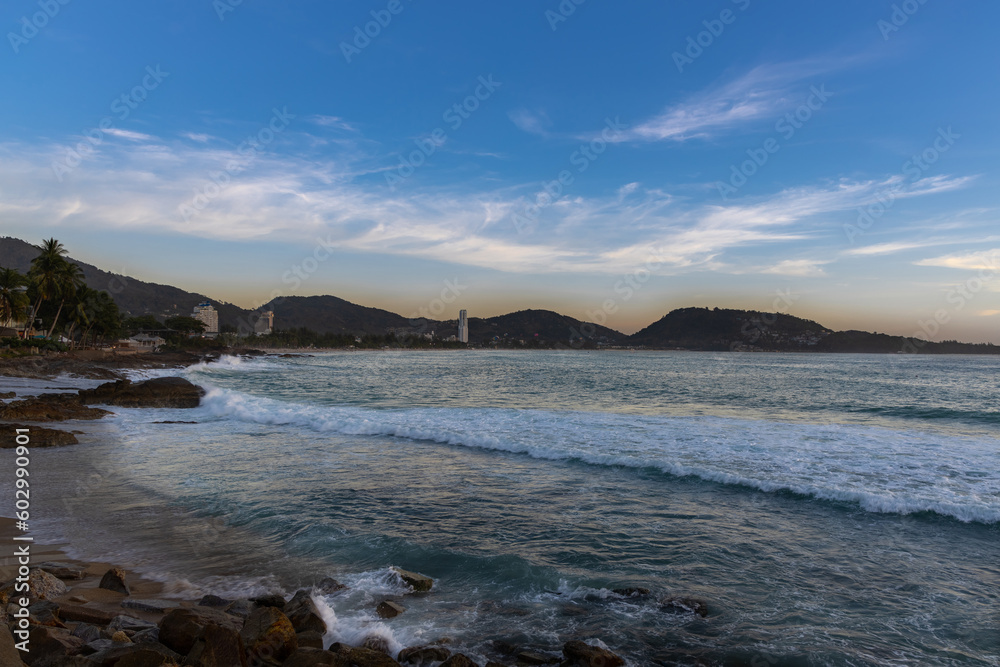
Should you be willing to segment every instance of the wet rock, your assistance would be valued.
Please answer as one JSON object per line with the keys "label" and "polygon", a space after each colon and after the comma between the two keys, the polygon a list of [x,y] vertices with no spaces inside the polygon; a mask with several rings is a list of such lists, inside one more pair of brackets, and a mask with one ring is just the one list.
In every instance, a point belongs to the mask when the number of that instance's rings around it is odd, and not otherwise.
{"label": "wet rock", "polygon": [[612,592],[618,595],[629,598],[649,596],[651,592],[650,589],[641,587],[630,587],[626,588],[621,588],[613,589]]}
{"label": "wet rock", "polygon": [[49,574],[37,568],[32,568],[28,576],[28,592],[17,591],[18,582],[13,579],[0,587],[0,605],[5,607],[12,602],[26,596],[33,601],[53,599],[64,595],[68,589],[63,582]]}
{"label": "wet rock", "polygon": [[60,609],[60,617],[66,621],[80,622],[103,626],[111,622],[116,616],[113,612],[109,612],[95,607],[71,605],[62,605]]}
{"label": "wet rock", "polygon": [[151,599],[140,599],[128,598],[122,601],[121,606],[124,608],[151,613],[165,613],[169,610],[178,606],[177,602]]}
{"label": "wet rock", "polygon": [[382,653],[391,657],[388,639],[381,635],[376,635],[369,635],[362,641],[362,647],[368,649]]}
{"label": "wet rock", "polygon": [[397,567],[392,567],[393,571],[401,578],[403,582],[410,586],[416,592],[426,592],[432,589],[434,581],[429,577],[402,569]]}
{"label": "wet rock", "polygon": [[52,602],[47,600],[41,600],[29,606],[28,609],[30,617],[34,623],[51,627],[65,628],[66,626],[59,617],[59,606]]}
{"label": "wet rock", "polygon": [[15,398],[16,394],[16,393],[12,391],[10,392],[0,392],[0,399],[8,399]]}
{"label": "wet rock", "polygon": [[198,603],[199,606],[218,607],[224,607],[232,603],[230,601],[215,595],[204,595]]}
{"label": "wet rock", "polygon": [[195,641],[190,652],[184,663],[196,667],[248,667],[243,642],[239,633],[232,629],[214,625],[206,627]]}
{"label": "wet rock", "polygon": [[508,666],[498,662],[494,661],[490,661],[486,663],[485,667],[508,667]]}
{"label": "wet rock", "polygon": [[259,607],[247,619],[240,633],[243,642],[250,662],[264,658],[271,658],[280,663],[298,648],[295,630],[288,618],[278,609],[274,607]]}
{"label": "wet rock", "polygon": [[283,610],[297,632],[314,631],[324,635],[327,631],[327,626],[313,600],[310,591],[303,589],[296,592],[292,599],[286,603]]}
{"label": "wet rock", "polygon": [[323,648],[324,638],[324,634],[314,630],[309,630],[305,631],[301,631],[296,633],[299,648]]}
{"label": "wet rock", "polygon": [[287,603],[282,595],[275,593],[265,595],[251,598],[251,601],[259,607],[273,607],[279,609],[283,609]]}
{"label": "wet rock", "polygon": [[115,647],[115,643],[110,638],[103,637],[90,641],[80,650],[83,655],[90,655],[106,651]]}
{"label": "wet rock", "polygon": [[126,573],[121,567],[113,567],[104,574],[99,584],[99,588],[121,593],[127,596],[130,595],[130,590],[126,580]]}
{"label": "wet rock", "polygon": [[0,625],[0,665],[15,667],[21,667],[23,664],[20,654],[15,645],[15,640],[5,623],[4,625]]}
{"label": "wet rock", "polygon": [[441,667],[479,667],[478,663],[463,654],[454,654],[444,662],[441,665]]}
{"label": "wet rock", "polygon": [[[28,426],[20,424],[4,424],[2,430],[29,429],[30,441],[30,446],[36,448],[64,446],[78,444],[78,440],[73,432],[36,426]],[[14,438],[3,438],[0,442],[0,449],[11,449],[17,446]]]}
{"label": "wet rock", "polygon": [[66,629],[43,626],[32,626],[29,636],[30,653],[22,654],[22,660],[30,665],[38,661],[52,657],[78,654],[82,648],[84,644],[80,638],[72,636],[71,632]]}
{"label": "wet rock", "polygon": [[223,609],[226,613],[245,619],[256,609],[256,605],[252,602],[248,600],[236,600]]}
{"label": "wet rock", "polygon": [[138,644],[143,643],[159,643],[159,628],[154,626],[143,630],[137,631],[132,637],[133,642]]}
{"label": "wet rock", "polygon": [[396,658],[401,664],[408,665],[412,665],[416,667],[424,667],[433,663],[445,661],[451,656],[451,652],[446,648],[438,646],[430,646],[424,645],[402,649]]}
{"label": "wet rock", "polygon": [[201,607],[177,608],[167,613],[159,624],[159,639],[162,644],[184,656],[189,653],[197,638],[206,627],[217,626],[231,629],[238,632],[242,626],[240,619],[231,615],[216,609]]}
{"label": "wet rock", "polygon": [[156,627],[154,623],[141,619],[125,615],[116,615],[107,625],[107,629],[113,632],[121,630],[134,632],[151,628]]}
{"label": "wet rock", "polygon": [[395,601],[387,600],[382,602],[377,606],[376,611],[377,614],[380,618],[387,619],[393,618],[405,612],[407,609]]}
{"label": "wet rock", "polygon": [[347,586],[330,577],[327,577],[323,579],[314,587],[317,592],[324,595],[333,593],[347,589]]}
{"label": "wet rock", "polygon": [[206,391],[200,387],[181,377],[160,377],[136,383],[127,380],[105,383],[94,389],[80,390],[79,399],[84,405],[99,404],[140,408],[196,408]]}
{"label": "wet rock", "polygon": [[301,647],[282,663],[282,667],[341,667],[348,664],[345,657],[320,648],[308,647]]}
{"label": "wet rock", "polygon": [[699,599],[687,597],[672,597],[661,600],[661,610],[674,613],[693,613],[703,617],[708,616],[708,606],[706,602]]}
{"label": "wet rock", "polygon": [[[90,420],[99,419],[111,413],[105,410],[88,407],[82,404],[78,396],[71,394],[42,394],[42,395],[5,404],[0,406],[0,421],[17,422],[46,422],[72,420]],[[35,443],[35,432],[44,430],[36,427],[30,427],[32,431],[31,436],[33,445]]]}
{"label": "wet rock", "polygon": [[37,600],[50,600],[66,594],[68,590],[67,586],[60,580],[54,576],[38,568],[32,568],[29,574],[29,587],[30,597]]}
{"label": "wet rock", "polygon": [[86,643],[98,640],[101,638],[100,628],[94,625],[87,623],[80,623],[72,630],[72,635],[81,639]]}
{"label": "wet rock", "polygon": [[83,579],[86,575],[86,569],[82,567],[72,564],[59,562],[43,562],[38,565],[38,568],[60,579],[67,580],[72,580]]}
{"label": "wet rock", "polygon": [[563,648],[563,654],[565,658],[562,664],[563,667],[591,667],[597,665],[604,667],[619,667],[625,665],[625,661],[620,657],[606,649],[588,644],[582,641],[573,640],[566,643]]}

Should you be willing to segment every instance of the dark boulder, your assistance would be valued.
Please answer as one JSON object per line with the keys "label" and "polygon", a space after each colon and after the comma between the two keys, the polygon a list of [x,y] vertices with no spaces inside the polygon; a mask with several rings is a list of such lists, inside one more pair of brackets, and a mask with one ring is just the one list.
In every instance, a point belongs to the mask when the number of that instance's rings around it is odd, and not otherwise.
{"label": "dark boulder", "polygon": [[693,613],[699,616],[704,617],[708,615],[708,607],[707,603],[699,599],[687,597],[672,597],[661,600],[661,610],[674,613]]}
{"label": "dark boulder", "polygon": [[198,406],[205,393],[204,389],[181,377],[160,377],[136,383],[127,380],[105,383],[94,389],[80,390],[79,395],[81,402],[86,405],[97,404],[142,408],[193,408]]}
{"label": "dark boulder", "polygon": [[434,582],[430,577],[402,569],[397,567],[392,567],[393,571],[398,575],[401,580],[409,586],[416,592],[426,592],[432,589]]}
{"label": "dark boulder", "polygon": [[74,420],[90,420],[99,419],[111,413],[105,410],[85,406],[80,401],[79,396],[72,394],[43,394],[36,397],[16,401],[0,406],[0,421],[14,421],[43,422]]}
{"label": "dark boulder", "polygon": [[[4,424],[2,428],[5,432],[16,433],[16,429],[27,429],[30,440],[30,446],[34,448],[57,447],[78,444],[78,440],[73,432],[36,426],[27,426],[19,424]],[[5,437],[0,440],[0,449],[14,449],[17,445],[14,437]],[[65,578],[83,578],[79,577],[62,577]]]}
{"label": "dark boulder", "polygon": [[379,604],[376,608],[376,612],[379,617],[385,619],[393,618],[405,612],[407,609],[395,601],[387,600]]}
{"label": "dark boulder", "polygon": [[288,618],[276,607],[259,607],[248,617],[240,633],[250,662],[261,661],[268,658],[280,663],[294,652],[298,647],[295,630]]}
{"label": "dark boulder", "polygon": [[113,567],[104,574],[99,584],[99,588],[121,593],[125,595],[130,595],[130,590],[126,580],[126,573],[121,567]]}
{"label": "dark boulder", "polygon": [[308,590],[301,589],[285,605],[283,610],[297,632],[314,631],[324,635],[327,631],[327,627]]}
{"label": "dark boulder", "polygon": [[599,665],[603,667],[619,667],[625,665],[625,661],[620,657],[606,649],[590,645],[582,641],[574,640],[566,643],[563,648],[563,654],[565,659],[562,663],[562,667],[591,667]]}
{"label": "dark boulder", "polygon": [[243,642],[239,633],[234,629],[215,625],[211,625],[204,628],[195,641],[184,663],[196,667],[247,667],[247,662]]}
{"label": "dark boulder", "polygon": [[187,655],[191,650],[195,642],[206,627],[217,626],[230,629],[239,632],[242,626],[242,621],[238,618],[219,610],[201,607],[177,608],[169,612],[159,623],[159,640],[162,644],[183,655]]}

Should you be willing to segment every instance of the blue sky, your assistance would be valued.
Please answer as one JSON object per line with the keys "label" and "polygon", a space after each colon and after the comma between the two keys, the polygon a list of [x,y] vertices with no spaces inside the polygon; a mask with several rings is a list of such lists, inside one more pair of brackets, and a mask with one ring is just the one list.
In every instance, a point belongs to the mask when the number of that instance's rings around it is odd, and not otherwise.
{"label": "blue sky", "polygon": [[848,0],[836,3],[747,0],[612,3],[599,0],[474,3],[451,1],[298,2],[215,0],[165,2],[10,0],[3,5],[0,71],[6,91],[0,113],[0,232],[35,242],[54,234],[80,259],[148,280],[170,283],[250,308],[278,294],[329,294],[411,315],[447,302],[439,317],[498,314],[525,307],[548,308],[631,332],[677,307],[690,305],[776,309],[836,327],[1000,343],[1000,229],[997,225],[1000,49],[994,40],[1000,5],[988,2]]}

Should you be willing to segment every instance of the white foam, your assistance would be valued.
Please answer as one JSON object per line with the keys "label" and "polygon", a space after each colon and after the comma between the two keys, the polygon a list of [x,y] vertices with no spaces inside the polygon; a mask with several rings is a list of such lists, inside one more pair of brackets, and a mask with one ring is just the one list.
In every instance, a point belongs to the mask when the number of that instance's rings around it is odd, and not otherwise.
{"label": "white foam", "polygon": [[389,436],[523,454],[547,460],[577,460],[596,465],[654,468],[676,476],[692,476],[723,484],[742,485],[769,492],[784,490],[821,499],[856,503],[867,511],[904,514],[931,511],[967,522],[1000,522],[1000,475],[996,441],[853,425],[787,423],[710,417],[680,417],[587,412],[468,408],[375,409],[345,406],[328,407],[296,404],[210,387],[201,409],[206,416],[261,424],[284,425],[346,435]]}

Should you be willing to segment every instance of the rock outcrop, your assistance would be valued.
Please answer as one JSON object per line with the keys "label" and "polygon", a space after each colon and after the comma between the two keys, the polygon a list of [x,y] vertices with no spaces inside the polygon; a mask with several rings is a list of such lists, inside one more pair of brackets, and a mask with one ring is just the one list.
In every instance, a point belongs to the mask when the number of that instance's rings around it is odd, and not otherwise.
{"label": "rock outcrop", "polygon": [[140,408],[193,408],[198,406],[205,391],[200,387],[181,377],[160,377],[136,383],[127,380],[105,383],[93,389],[79,391],[80,402],[85,405],[98,404]]}

